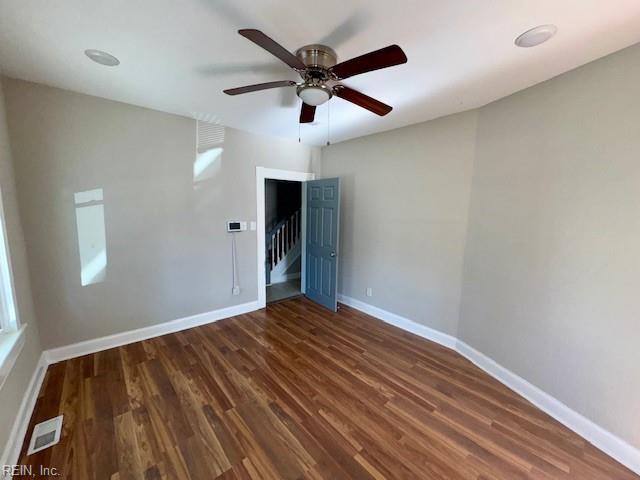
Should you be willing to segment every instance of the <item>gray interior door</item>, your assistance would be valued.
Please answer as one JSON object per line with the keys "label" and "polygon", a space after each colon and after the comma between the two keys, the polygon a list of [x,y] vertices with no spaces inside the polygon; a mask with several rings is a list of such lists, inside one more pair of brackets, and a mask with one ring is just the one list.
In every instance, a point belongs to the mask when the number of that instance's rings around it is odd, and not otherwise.
{"label": "gray interior door", "polygon": [[328,178],[330,179],[315,180],[306,182],[307,207],[306,264],[306,297],[334,311],[337,311],[337,264],[339,229],[339,201],[340,197],[339,186],[339,178]]}

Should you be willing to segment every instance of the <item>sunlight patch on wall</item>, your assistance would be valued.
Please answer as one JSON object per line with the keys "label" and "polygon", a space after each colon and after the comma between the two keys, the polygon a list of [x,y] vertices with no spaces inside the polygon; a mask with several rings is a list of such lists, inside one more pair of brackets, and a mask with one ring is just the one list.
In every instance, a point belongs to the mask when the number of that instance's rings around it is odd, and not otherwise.
{"label": "sunlight patch on wall", "polygon": [[221,166],[221,159],[224,149],[221,147],[217,148],[213,148],[202,153],[198,153],[194,162],[193,169],[193,176],[194,182],[199,182],[213,177],[217,173]]}
{"label": "sunlight patch on wall", "polygon": [[74,196],[76,208],[75,208],[80,260],[80,269],[81,285],[86,286],[104,281],[106,277],[107,258],[104,214],[103,189],[95,189],[90,191],[78,192]]}
{"label": "sunlight patch on wall", "polygon": [[221,167],[222,155],[224,151],[224,146],[225,128],[221,125],[200,120],[197,121],[196,156],[193,166],[193,181],[196,183],[213,178],[220,171]]}

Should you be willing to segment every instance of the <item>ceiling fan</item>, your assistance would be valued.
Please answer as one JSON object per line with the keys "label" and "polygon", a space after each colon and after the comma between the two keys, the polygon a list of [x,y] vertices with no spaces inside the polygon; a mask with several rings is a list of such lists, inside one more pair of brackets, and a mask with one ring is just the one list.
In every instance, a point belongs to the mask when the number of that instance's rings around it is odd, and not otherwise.
{"label": "ceiling fan", "polygon": [[301,75],[302,81],[298,82],[288,80],[263,83],[224,90],[227,95],[235,95],[281,87],[296,87],[297,95],[303,101],[300,116],[300,123],[311,123],[314,119],[316,107],[330,100],[334,95],[357,105],[381,116],[388,114],[392,107],[338,82],[349,77],[376,70],[406,63],[408,58],[398,45],[392,45],[337,64],[337,53],[330,47],[319,44],[306,45],[300,48],[293,54],[262,32],[255,29],[241,29],[238,33],[274,55]]}

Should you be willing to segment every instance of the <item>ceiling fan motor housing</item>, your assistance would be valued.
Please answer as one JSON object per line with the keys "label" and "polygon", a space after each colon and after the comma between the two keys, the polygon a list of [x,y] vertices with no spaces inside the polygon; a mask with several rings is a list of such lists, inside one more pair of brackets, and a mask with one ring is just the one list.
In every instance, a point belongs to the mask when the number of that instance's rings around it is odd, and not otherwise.
{"label": "ceiling fan motor housing", "polygon": [[300,73],[304,80],[304,84],[297,86],[297,94],[307,105],[316,106],[326,102],[333,96],[332,89],[325,83],[333,78],[329,69],[337,64],[337,55],[335,51],[327,46],[319,44],[311,44],[298,49],[295,54],[307,67],[304,71]]}
{"label": "ceiling fan motor housing", "polygon": [[295,54],[308,68],[316,69],[327,70],[337,64],[337,54],[333,49],[327,46],[319,44],[312,44],[301,47],[297,50]]}

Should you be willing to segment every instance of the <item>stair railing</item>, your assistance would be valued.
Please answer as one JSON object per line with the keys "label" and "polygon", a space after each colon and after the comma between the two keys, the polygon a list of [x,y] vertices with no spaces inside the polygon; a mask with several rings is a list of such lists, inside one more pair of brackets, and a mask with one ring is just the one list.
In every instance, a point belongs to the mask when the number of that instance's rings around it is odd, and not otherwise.
{"label": "stair railing", "polygon": [[287,254],[297,243],[300,239],[301,231],[301,210],[297,210],[291,215],[286,217],[276,224],[266,235],[267,242],[266,249],[266,256],[268,273],[274,269],[284,258]]}

